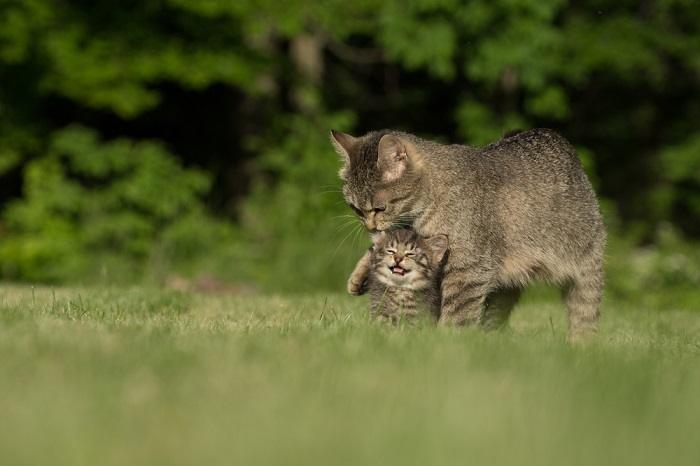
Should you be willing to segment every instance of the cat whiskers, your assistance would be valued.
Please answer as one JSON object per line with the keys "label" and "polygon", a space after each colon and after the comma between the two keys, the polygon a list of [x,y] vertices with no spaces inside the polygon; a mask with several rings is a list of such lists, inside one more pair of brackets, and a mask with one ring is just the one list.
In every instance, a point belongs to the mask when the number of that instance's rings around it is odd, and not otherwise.
{"label": "cat whiskers", "polygon": [[348,218],[357,219],[357,216],[352,214],[341,214],[343,215],[338,215],[331,218],[333,219],[344,218]]}
{"label": "cat whiskers", "polygon": [[359,229],[355,229],[356,233],[353,238],[352,243],[352,249],[355,250],[357,241],[362,237],[362,234],[364,230],[365,229],[361,228]]}
{"label": "cat whiskers", "polygon": [[416,210],[409,211],[402,214],[394,221],[394,225],[403,228],[411,228],[416,218],[420,211],[416,209]]}
{"label": "cat whiskers", "polygon": [[346,234],[340,242],[336,247],[334,251],[329,260],[329,263],[332,263],[340,249],[350,236],[357,233],[358,231],[362,231],[363,227],[362,223],[358,220],[351,228],[350,232]]}
{"label": "cat whiskers", "polygon": [[335,233],[339,233],[346,229],[347,228],[353,226],[357,223],[359,223],[359,221],[355,218],[349,218],[351,219],[346,219],[341,223],[337,226],[335,228]]}
{"label": "cat whiskers", "polygon": [[319,186],[320,191],[319,192],[318,190],[319,194],[324,194],[335,193],[342,194],[342,189],[341,189],[337,186],[329,185]]}

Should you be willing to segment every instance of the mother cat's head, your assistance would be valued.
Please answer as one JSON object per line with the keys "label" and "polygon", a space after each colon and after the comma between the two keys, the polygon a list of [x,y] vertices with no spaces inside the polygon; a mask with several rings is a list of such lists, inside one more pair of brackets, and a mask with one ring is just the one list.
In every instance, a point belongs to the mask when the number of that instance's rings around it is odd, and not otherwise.
{"label": "mother cat's head", "polygon": [[356,137],[336,131],[331,131],[331,142],[345,164],[340,171],[340,177],[343,182],[343,194],[347,203],[361,219],[369,231],[384,231],[395,225],[405,225],[409,222],[418,197],[421,193],[420,182],[425,170],[420,156],[410,135],[384,130],[369,133],[361,137]]}

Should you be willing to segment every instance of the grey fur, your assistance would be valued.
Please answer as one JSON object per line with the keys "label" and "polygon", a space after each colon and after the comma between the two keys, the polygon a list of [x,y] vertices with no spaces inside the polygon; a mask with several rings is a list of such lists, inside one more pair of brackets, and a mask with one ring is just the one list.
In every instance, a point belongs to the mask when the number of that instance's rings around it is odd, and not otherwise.
{"label": "grey fur", "polygon": [[[402,317],[411,317],[417,315],[421,307],[428,308],[435,318],[439,317],[439,284],[441,265],[447,249],[448,241],[446,236],[440,235],[429,238],[421,238],[412,229],[400,229],[378,233],[373,236],[374,245],[358,263],[348,282],[348,291],[352,294],[358,295],[370,292],[371,314],[376,317],[390,319],[394,321]],[[397,265],[406,274],[397,274],[392,269]]]}
{"label": "grey fur", "polygon": [[562,287],[568,311],[570,336],[575,339],[596,329],[603,286],[603,258],[606,234],[595,195],[573,147],[559,134],[547,129],[535,129],[508,136],[485,147],[440,144],[408,134],[389,130],[373,132],[358,138],[336,132],[331,135],[334,146],[345,162],[341,175],[345,199],[361,217],[369,230],[385,230],[399,226],[412,226],[420,236],[449,235],[450,251],[444,267],[441,288],[440,323],[452,324],[480,323],[487,327],[497,326],[506,321],[521,289],[538,277]]}

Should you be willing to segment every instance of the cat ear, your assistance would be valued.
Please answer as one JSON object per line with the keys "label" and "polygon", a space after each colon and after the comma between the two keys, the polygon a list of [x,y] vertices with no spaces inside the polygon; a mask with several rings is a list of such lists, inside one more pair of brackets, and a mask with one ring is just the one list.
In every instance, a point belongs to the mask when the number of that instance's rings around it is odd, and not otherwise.
{"label": "cat ear", "polygon": [[447,235],[441,234],[424,239],[424,241],[430,251],[432,258],[434,263],[437,264],[441,262],[448,248],[448,239]]}
{"label": "cat ear", "polygon": [[357,138],[345,133],[340,132],[335,130],[330,130],[330,140],[333,145],[335,150],[341,158],[342,158],[346,165],[350,163],[350,152],[356,143],[357,142]]}
{"label": "cat ear", "polygon": [[417,153],[411,143],[395,135],[389,134],[385,134],[380,140],[378,148],[378,159],[377,163],[382,175],[382,181],[387,182],[391,182],[399,179],[410,166],[415,168],[419,162]]}
{"label": "cat ear", "polygon": [[378,247],[383,243],[386,238],[386,232],[384,231],[380,231],[380,232],[372,234],[371,237],[373,244],[373,248],[377,248]]}

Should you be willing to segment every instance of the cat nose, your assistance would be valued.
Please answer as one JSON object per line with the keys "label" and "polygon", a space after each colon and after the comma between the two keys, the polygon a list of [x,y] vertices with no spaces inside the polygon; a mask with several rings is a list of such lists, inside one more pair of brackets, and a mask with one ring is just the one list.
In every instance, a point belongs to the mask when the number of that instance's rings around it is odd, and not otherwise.
{"label": "cat nose", "polygon": [[401,263],[404,257],[404,256],[399,255],[395,255],[395,261],[397,265]]}

